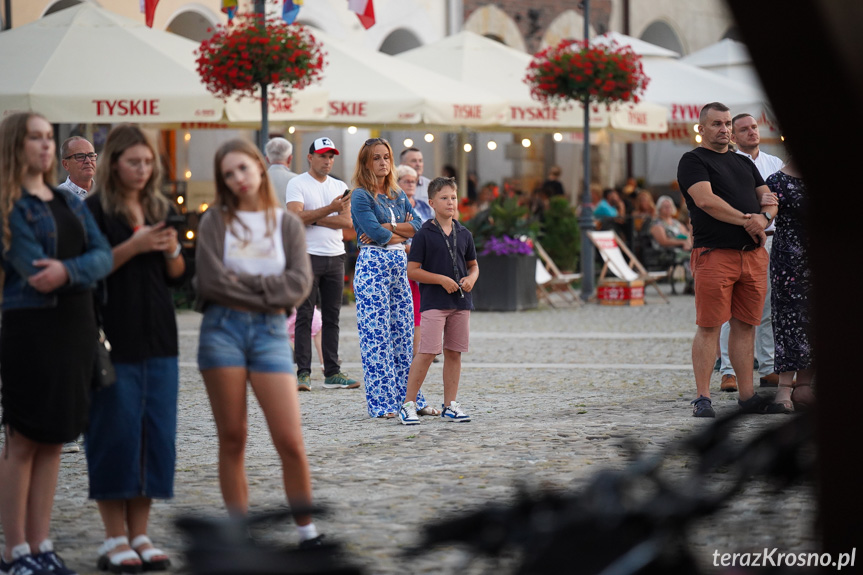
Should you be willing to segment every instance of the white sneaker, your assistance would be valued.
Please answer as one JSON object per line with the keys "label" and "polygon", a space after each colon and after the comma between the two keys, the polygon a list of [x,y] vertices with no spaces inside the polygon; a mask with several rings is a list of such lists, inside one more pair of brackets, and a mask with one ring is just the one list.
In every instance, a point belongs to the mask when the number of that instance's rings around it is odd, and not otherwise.
{"label": "white sneaker", "polygon": [[418,425],[420,422],[416,409],[416,402],[410,401],[403,404],[399,411],[398,416],[400,423],[404,425]]}
{"label": "white sneaker", "polygon": [[461,408],[459,403],[452,401],[449,406],[442,405],[442,409],[441,416],[444,420],[454,422],[470,422],[470,416],[465,413]]}

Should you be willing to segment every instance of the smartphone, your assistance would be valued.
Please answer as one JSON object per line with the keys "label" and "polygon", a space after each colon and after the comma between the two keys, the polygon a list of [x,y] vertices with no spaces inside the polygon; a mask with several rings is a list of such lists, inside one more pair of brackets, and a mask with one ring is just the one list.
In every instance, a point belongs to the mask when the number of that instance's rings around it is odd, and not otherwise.
{"label": "smartphone", "polygon": [[342,199],[343,199],[350,195],[351,191],[350,189],[346,189],[343,194]]}
{"label": "smartphone", "polygon": [[185,216],[170,211],[165,220],[165,227],[173,227],[179,232],[188,225],[187,224]]}

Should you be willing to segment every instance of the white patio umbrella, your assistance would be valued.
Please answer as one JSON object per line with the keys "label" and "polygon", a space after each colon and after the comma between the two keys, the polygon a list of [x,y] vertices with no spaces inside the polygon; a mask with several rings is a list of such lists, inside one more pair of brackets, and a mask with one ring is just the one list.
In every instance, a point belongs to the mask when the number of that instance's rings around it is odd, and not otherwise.
{"label": "white patio umbrella", "polygon": [[677,53],[616,32],[610,32],[591,40],[598,43],[612,43],[631,46],[636,53],[641,55],[644,70],[650,80],[643,97],[644,101],[665,106],[669,111],[670,134],[681,132],[691,134],[692,125],[698,122],[699,113],[704,104],[715,101],[721,102],[729,106],[734,114],[746,111],[756,117],[768,114],[768,108],[764,94],[756,87],[742,84],[731,79],[684,62],[677,58]]}
{"label": "white patio umbrella", "polygon": [[[724,39],[684,57],[680,61],[701,68],[728,78],[737,82],[757,89],[761,93],[763,101],[768,101],[745,44],[731,39]],[[777,140],[780,135],[779,126],[774,122],[771,114],[766,113],[755,117],[759,124],[762,139]]]}
{"label": "white patio umbrella", "polygon": [[[419,65],[427,69],[473,85],[491,90],[508,101],[508,114],[502,126],[513,128],[529,128],[562,130],[582,130],[584,122],[583,108],[577,103],[567,110],[541,104],[531,97],[529,86],[523,82],[532,56],[470,31],[463,31],[436,42],[401,53],[396,58]],[[620,104],[608,112],[603,106],[591,111],[590,128],[610,128],[623,131],[646,132],[665,132],[667,110],[658,105],[649,104]]]}
{"label": "white patio umbrella", "polygon": [[[506,115],[506,101],[491,90],[469,85],[379,52],[344,43],[316,29],[314,36],[323,44],[327,62],[320,88],[328,93],[329,99],[317,104],[325,110],[325,117],[309,116],[298,110],[274,111],[270,118],[274,121],[315,122],[348,125],[414,125],[420,123],[445,127],[480,126],[500,123]],[[253,105],[229,101],[227,107],[228,120],[242,122],[249,121],[260,115]]]}
{"label": "white patio umbrella", "polygon": [[0,115],[29,110],[41,112],[53,123],[104,123],[119,122],[166,123],[216,121],[222,119],[223,103],[208,92],[196,73],[193,53],[199,44],[174,34],[150,29],[142,23],[120,16],[89,3],[83,3],[0,34]]}

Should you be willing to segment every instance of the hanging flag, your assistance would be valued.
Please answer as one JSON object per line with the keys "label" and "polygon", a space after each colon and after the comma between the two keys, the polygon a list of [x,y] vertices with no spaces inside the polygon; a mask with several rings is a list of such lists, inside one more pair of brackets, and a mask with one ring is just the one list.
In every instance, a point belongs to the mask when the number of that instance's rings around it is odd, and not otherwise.
{"label": "hanging flag", "polygon": [[361,23],[366,30],[375,24],[375,18],[373,4],[373,0],[348,0],[348,9],[356,13]]}
{"label": "hanging flag", "polygon": [[221,0],[221,11],[227,14],[229,23],[232,21],[237,10],[238,0]]}
{"label": "hanging flag", "polygon": [[284,0],[282,16],[283,20],[289,25],[294,22],[299,12],[300,8],[303,4],[303,0]]}
{"label": "hanging flag", "polygon": [[140,0],[139,5],[141,13],[145,14],[145,20],[148,27],[152,28],[156,7],[159,1],[160,0]]}

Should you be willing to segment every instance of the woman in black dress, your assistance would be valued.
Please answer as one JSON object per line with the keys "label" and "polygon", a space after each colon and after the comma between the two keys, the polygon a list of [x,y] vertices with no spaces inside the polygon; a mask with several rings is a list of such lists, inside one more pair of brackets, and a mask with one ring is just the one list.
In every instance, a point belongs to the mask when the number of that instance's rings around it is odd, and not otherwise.
{"label": "woman in black dress", "polygon": [[166,499],[173,497],[178,386],[178,337],[172,296],[167,284],[180,282],[186,268],[176,230],[164,223],[172,210],[170,201],[160,193],[161,178],[157,150],[140,128],[127,124],[114,127],[107,138],[97,173],[95,190],[85,202],[111,245],[114,258],[113,271],[106,281],[107,299],[100,305],[106,334],[112,345],[111,355],[117,374],[117,384],[93,393],[86,447],[91,498],[96,500],[105,528],[106,539],[99,552],[98,568],[116,573],[165,570],[171,564],[167,555],[153,545],[146,532],[153,498]]}
{"label": "woman in black dress", "polygon": [[774,369],[779,376],[779,387],[772,408],[774,412],[787,413],[812,406],[814,402],[811,385],[814,374],[812,347],[809,340],[810,328],[809,297],[811,290],[811,276],[808,258],[808,239],[804,222],[808,204],[807,192],[801,176],[793,162],[789,161],[782,169],[769,177],[766,182],[772,192],[777,195],[779,206],[770,262],[772,289],[771,306],[775,345]]}
{"label": "woman in black dress", "polygon": [[85,206],[73,193],[49,186],[56,160],[52,125],[39,114],[19,113],[5,118],[0,126],[0,229],[2,233],[2,327],[0,331],[0,386],[5,444],[0,459],[0,515],[5,541],[0,568],[3,573],[72,574],[53,551],[49,530],[62,444],[76,439],[83,430],[87,421],[88,395],[96,349],[96,335],[92,291],[95,282],[108,274],[112,264],[111,250]]}

